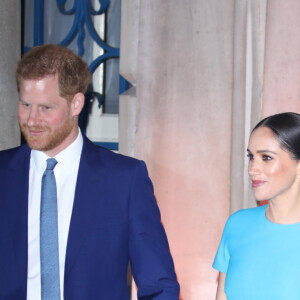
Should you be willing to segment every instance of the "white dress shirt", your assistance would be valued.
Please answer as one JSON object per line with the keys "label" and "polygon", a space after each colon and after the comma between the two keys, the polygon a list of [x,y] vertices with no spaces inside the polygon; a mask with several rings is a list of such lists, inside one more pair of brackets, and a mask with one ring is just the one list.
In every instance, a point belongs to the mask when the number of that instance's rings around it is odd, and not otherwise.
{"label": "white dress shirt", "polygon": [[[67,242],[71,217],[74,200],[75,190],[81,153],[83,144],[82,134],[80,133],[74,142],[64,150],[54,157],[57,161],[54,171],[56,181],[57,191],[58,227],[59,256],[60,286],[61,300],[63,300],[65,262]],[[42,176],[46,168],[46,161],[49,157],[44,153],[40,151],[32,150],[31,152],[29,176],[28,214],[28,267],[27,290],[27,300],[41,300],[41,284],[40,261],[40,214],[41,186]]]}

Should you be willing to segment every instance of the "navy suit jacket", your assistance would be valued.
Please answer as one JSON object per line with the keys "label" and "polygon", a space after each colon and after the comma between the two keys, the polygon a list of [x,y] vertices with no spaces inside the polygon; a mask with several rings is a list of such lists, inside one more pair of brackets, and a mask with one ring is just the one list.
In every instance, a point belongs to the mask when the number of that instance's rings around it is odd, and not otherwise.
{"label": "navy suit jacket", "polygon": [[[173,300],[179,299],[179,287],[174,270],[173,263],[164,229],[160,221],[160,213],[154,197],[152,184],[148,176],[145,164],[141,161],[120,155],[94,145],[85,137],[79,168],[67,246],[64,285],[64,300],[124,300],[129,299],[126,281],[128,262],[130,261],[133,275],[138,286],[138,299]],[[27,292],[28,224],[28,186],[29,176],[30,150],[26,144],[20,147],[0,152],[0,299],[15,300],[25,300]]]}

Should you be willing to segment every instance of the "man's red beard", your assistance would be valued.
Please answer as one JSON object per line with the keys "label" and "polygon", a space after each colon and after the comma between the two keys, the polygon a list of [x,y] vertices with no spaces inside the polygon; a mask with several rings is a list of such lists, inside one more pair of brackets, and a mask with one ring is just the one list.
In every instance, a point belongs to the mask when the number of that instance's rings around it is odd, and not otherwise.
{"label": "man's red beard", "polygon": [[[71,120],[66,120],[64,124],[60,128],[52,129],[48,126],[36,126],[30,127],[24,123],[19,125],[22,133],[29,147],[36,150],[43,151],[48,151],[53,149],[59,146],[68,136],[73,128],[73,124]],[[43,131],[43,134],[40,136],[35,136],[30,134],[30,131]]]}

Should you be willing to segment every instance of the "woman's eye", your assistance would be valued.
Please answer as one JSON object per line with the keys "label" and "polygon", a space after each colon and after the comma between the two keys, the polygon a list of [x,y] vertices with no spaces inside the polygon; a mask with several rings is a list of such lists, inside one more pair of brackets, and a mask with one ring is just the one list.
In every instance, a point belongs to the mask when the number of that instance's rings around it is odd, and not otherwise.
{"label": "woman's eye", "polygon": [[253,160],[254,159],[253,154],[249,153],[248,152],[247,157],[250,159],[248,160]]}
{"label": "woman's eye", "polygon": [[262,158],[264,161],[267,161],[272,159],[273,158],[267,155],[263,155]]}

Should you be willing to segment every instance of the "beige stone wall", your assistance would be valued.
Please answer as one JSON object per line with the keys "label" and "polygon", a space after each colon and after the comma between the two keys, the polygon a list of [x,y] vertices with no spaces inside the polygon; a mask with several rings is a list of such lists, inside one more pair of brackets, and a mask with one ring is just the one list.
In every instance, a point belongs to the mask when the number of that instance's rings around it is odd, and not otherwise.
{"label": "beige stone wall", "polygon": [[[216,273],[211,267],[222,228],[222,222],[228,215],[229,198],[231,105],[232,95],[231,89],[232,81],[232,39],[233,13],[232,6],[215,1],[199,1],[190,6],[184,1],[173,1],[172,5],[167,1],[141,1],[140,13],[140,25],[137,88],[137,126],[135,156],[146,160],[154,184],[157,201],[162,213],[162,218],[169,240],[181,289],[182,299],[213,299],[216,282]],[[223,20],[217,24],[214,20],[222,15]]]}
{"label": "beige stone wall", "polygon": [[125,108],[137,106],[131,115],[134,122],[126,128],[122,125],[120,129],[128,142],[128,127],[135,131],[130,143],[121,143],[119,149],[146,161],[155,189],[155,193],[169,241],[181,289],[181,299],[209,300],[214,299],[217,279],[217,273],[211,267],[223,227],[229,212],[230,182],[230,160],[233,63],[233,1],[193,1],[193,5],[178,0],[168,1],[153,0],[149,1],[123,1],[123,13],[135,14],[138,28],[138,32],[134,30],[135,26],[128,16],[129,28],[122,27],[121,56],[121,73],[137,87],[121,97],[121,108],[120,121],[128,118],[130,109]]}
{"label": "beige stone wall", "polygon": [[14,74],[17,61],[20,57],[21,51],[21,18],[20,1],[16,0],[1,0],[0,21],[0,70],[0,150],[16,146],[20,144],[20,136],[17,118],[17,111],[18,97],[15,82]]}
{"label": "beige stone wall", "polygon": [[229,214],[241,208],[256,206],[248,181],[246,151],[250,130],[262,117],[282,111],[295,111],[300,113],[300,18],[300,4],[298,0],[224,0],[193,0],[189,1],[175,0],[123,0],[122,7],[121,73],[133,84],[133,88],[120,97],[120,151],[146,161],[169,240],[181,289],[181,298],[185,300],[214,300],[217,283],[217,273],[211,266],[222,232],[224,224]]}
{"label": "beige stone wall", "polygon": [[292,111],[300,113],[300,23],[300,2],[296,0],[276,0],[268,2],[268,7],[267,24],[266,28],[267,32],[266,37],[265,69],[263,101],[263,117],[276,113],[287,111]]}

